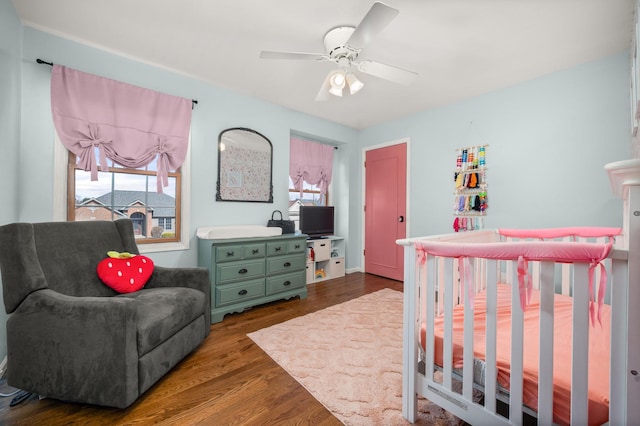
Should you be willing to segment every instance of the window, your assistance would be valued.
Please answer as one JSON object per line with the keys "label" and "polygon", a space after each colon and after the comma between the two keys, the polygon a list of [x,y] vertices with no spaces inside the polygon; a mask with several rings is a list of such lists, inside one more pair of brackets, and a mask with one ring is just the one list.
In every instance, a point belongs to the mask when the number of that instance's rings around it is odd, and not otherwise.
{"label": "window", "polygon": [[125,168],[111,161],[107,171],[98,171],[98,181],[90,181],[90,172],[79,169],[76,165],[76,156],[68,152],[67,187],[67,221],[92,220],[116,220],[122,218],[130,218],[133,223],[136,242],[142,244],[176,242],[180,241],[181,203],[181,169],[169,174],[169,186],[164,188],[164,193],[158,194],[156,188],[156,164],[155,160],[144,168],[136,169]]}
{"label": "window", "polygon": [[315,185],[311,185],[305,182],[303,184],[303,193],[301,198],[300,191],[295,189],[291,178],[289,176],[289,219],[295,221],[295,229],[299,230],[299,210],[301,205],[328,205],[328,190],[326,194],[322,194],[319,188]]}
{"label": "window", "polygon": [[172,219],[168,217],[167,218],[163,218],[161,217],[159,218],[158,219],[158,224],[156,225],[166,230],[171,230],[172,228]]}
{"label": "window", "polygon": [[[294,136],[290,137],[289,188],[289,219],[294,221],[299,230],[299,208],[304,205],[328,205],[328,188],[331,183],[333,166],[333,155],[334,147]],[[300,185],[296,190],[296,184]]]}

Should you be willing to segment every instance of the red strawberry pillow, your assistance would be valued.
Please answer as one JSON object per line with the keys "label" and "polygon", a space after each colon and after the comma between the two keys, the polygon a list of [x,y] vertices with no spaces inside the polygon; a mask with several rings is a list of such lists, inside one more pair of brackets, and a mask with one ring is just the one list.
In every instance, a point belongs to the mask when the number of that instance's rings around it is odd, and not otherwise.
{"label": "red strawberry pillow", "polygon": [[125,252],[121,253],[114,251],[110,251],[106,254],[109,256],[101,261],[97,267],[97,274],[101,281],[106,285],[119,293],[128,293],[137,291],[143,288],[151,276],[154,268],[154,264],[152,260],[145,256],[132,254]]}

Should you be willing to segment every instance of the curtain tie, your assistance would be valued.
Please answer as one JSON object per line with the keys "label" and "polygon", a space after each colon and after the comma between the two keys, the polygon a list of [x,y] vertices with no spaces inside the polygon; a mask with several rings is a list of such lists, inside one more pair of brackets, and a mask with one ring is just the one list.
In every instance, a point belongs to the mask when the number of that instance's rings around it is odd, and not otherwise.
{"label": "curtain tie", "polygon": [[168,155],[167,139],[165,136],[159,135],[158,138],[158,145],[156,151],[158,155],[157,182],[157,193],[162,194],[163,190],[162,188],[168,186],[168,180],[169,162]]}
{"label": "curtain tie", "polygon": [[86,171],[91,170],[91,181],[98,181],[97,164],[93,150],[97,146],[99,153],[99,159],[101,170],[104,172],[108,170],[106,155],[104,149],[104,144],[111,144],[112,140],[99,137],[99,129],[97,123],[88,123],[88,132],[77,130],[82,137],[78,139],[78,143],[83,149],[78,162],[79,167]]}

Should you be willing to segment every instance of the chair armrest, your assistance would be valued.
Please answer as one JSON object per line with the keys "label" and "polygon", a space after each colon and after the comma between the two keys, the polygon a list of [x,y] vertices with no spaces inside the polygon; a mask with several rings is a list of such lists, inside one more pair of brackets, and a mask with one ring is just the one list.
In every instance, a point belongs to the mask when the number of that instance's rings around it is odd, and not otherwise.
{"label": "chair armrest", "polygon": [[205,323],[207,326],[206,335],[209,334],[211,307],[211,285],[209,279],[208,269],[203,267],[183,267],[171,268],[155,266],[151,277],[144,288],[175,287],[186,287],[202,291],[206,296]]}
{"label": "chair armrest", "polygon": [[8,383],[25,390],[37,389],[40,394],[64,400],[78,401],[123,408],[131,404],[138,397],[138,360],[135,301],[127,298],[111,297],[76,297],[64,295],[48,288],[30,294],[7,320]]}

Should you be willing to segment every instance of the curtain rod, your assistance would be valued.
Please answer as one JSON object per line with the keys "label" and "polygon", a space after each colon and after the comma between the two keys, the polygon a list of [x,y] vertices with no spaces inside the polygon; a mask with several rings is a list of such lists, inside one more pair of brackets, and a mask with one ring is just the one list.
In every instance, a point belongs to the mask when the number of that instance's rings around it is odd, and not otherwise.
{"label": "curtain rod", "polygon": [[[38,64],[42,64],[51,66],[55,65],[51,62],[47,62],[39,58],[37,58],[36,61]],[[198,101],[194,99],[192,99],[192,110],[197,103],[198,105]]]}

